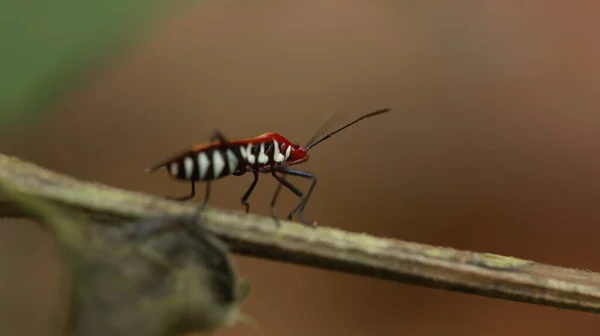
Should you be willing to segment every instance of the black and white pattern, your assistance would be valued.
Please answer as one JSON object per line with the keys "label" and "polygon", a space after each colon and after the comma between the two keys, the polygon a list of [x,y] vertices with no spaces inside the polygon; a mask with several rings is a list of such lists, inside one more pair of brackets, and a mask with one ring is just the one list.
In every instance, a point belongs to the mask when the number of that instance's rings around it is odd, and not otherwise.
{"label": "black and white pattern", "polygon": [[282,154],[282,147],[276,139],[270,141],[239,146],[231,146],[225,145],[217,147],[211,147],[199,152],[193,152],[187,153],[172,161],[166,165],[170,175],[180,180],[209,181],[219,179],[234,174],[240,174],[250,170],[259,170],[262,168],[283,163],[288,160],[291,154],[292,146],[286,144]]}

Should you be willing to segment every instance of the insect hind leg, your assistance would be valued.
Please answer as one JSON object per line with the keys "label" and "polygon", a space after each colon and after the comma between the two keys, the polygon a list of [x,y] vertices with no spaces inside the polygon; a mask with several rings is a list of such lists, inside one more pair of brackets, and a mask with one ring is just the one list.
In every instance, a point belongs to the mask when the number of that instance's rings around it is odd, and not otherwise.
{"label": "insect hind leg", "polygon": [[195,198],[195,182],[193,181],[191,181],[191,190],[190,194],[182,197],[175,197],[167,196],[166,198],[171,200],[180,201],[186,201],[192,199],[194,196]]}
{"label": "insect hind leg", "polygon": [[[230,142],[227,139],[220,131],[215,129],[212,133],[210,139],[211,143],[212,142],[216,140],[222,144],[224,145]],[[202,209],[206,207],[210,196],[210,192],[211,182],[206,180],[205,185],[206,183],[205,195],[204,200],[201,206]]]}
{"label": "insect hind leg", "polygon": [[[186,201],[192,199],[195,195],[195,181],[191,181],[191,191],[190,195],[185,196],[181,197],[167,197],[170,199],[180,201]],[[214,130],[210,138],[210,141],[214,141],[217,140],[222,143],[227,143],[228,141],[219,130]],[[210,180],[205,183],[205,194],[203,202],[201,205],[201,208],[205,208],[209,200],[210,194]]]}
{"label": "insect hind leg", "polygon": [[[165,198],[177,201],[186,201],[194,198],[196,194],[195,189],[195,183],[196,181],[192,179],[191,182],[191,190],[190,194],[182,197],[174,197],[168,196]],[[217,141],[223,144],[227,144],[228,141],[222,133],[218,130],[214,130],[210,137],[210,142]],[[210,181],[206,181],[205,184],[206,185],[205,190],[205,194],[203,202],[201,205],[201,208],[205,208],[209,200],[210,194]],[[159,168],[155,167],[150,167],[152,168],[147,169],[151,172]],[[165,166],[161,165],[160,167]]]}
{"label": "insect hind leg", "polygon": [[205,184],[205,193],[203,202],[201,206],[201,209],[203,209],[207,206],[209,199],[210,195],[211,183],[212,182],[208,181]]}

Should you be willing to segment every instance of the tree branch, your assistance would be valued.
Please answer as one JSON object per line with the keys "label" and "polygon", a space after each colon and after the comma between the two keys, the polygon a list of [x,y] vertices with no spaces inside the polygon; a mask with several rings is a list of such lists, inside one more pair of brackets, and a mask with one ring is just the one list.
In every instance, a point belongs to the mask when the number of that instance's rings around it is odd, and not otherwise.
{"label": "tree branch", "polygon": [[[231,245],[232,252],[263,258],[423,286],[554,307],[598,313],[600,309],[600,274],[592,272],[546,265],[519,259],[483,253],[470,252],[391,239],[378,238],[366,234],[352,233],[325,227],[311,229],[296,223],[283,222],[281,228],[276,228],[271,218],[208,208],[202,215],[206,228]],[[124,219],[133,219],[172,214],[192,214],[197,210],[193,203],[181,203],[146,194],[123,190],[96,183],[86,182],[52,172],[16,158],[0,155],[0,182],[24,194],[43,199],[61,207],[83,210],[108,222],[116,223]],[[0,217],[27,217],[32,216],[13,206],[6,200],[0,199]]]}

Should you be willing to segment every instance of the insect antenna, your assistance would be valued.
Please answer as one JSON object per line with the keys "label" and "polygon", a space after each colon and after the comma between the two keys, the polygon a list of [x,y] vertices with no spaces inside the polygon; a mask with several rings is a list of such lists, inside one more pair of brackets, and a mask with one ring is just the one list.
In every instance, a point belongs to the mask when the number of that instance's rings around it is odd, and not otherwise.
{"label": "insect antenna", "polygon": [[338,114],[339,110],[338,111],[332,112],[327,116],[321,125],[313,135],[307,142],[305,147],[309,145],[316,140],[319,135],[323,133],[326,127],[331,124],[331,122],[337,114]]}
{"label": "insect antenna", "polygon": [[305,148],[306,152],[307,151],[315,146],[321,142],[329,138],[335,134],[345,129],[362,120],[370,117],[388,112],[391,109],[387,108],[385,108],[366,114],[342,127],[330,133],[315,141],[311,141]]}

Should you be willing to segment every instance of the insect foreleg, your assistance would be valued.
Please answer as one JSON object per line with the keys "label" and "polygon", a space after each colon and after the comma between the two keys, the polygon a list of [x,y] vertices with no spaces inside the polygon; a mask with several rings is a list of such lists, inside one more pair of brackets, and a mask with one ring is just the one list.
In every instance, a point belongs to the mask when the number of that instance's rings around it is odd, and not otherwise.
{"label": "insect foreleg", "polygon": [[317,181],[316,176],[312,173],[295,170],[290,169],[286,167],[282,167],[276,170],[283,174],[297,176],[312,179],[312,182],[308,192],[307,191],[306,196],[301,196],[301,201],[295,208],[288,216],[288,220],[292,220],[291,219],[298,210],[298,216],[300,220],[303,224],[306,224],[312,226],[316,226],[313,224],[308,224],[304,217],[303,213],[306,206],[307,202],[313,191],[316,185]]}
{"label": "insect foreleg", "polygon": [[[284,186],[294,193],[295,194],[300,198],[302,199],[304,198],[304,194],[296,187],[289,182],[284,179],[286,178],[277,175],[275,170],[272,171],[272,176],[276,179],[278,180],[279,184]],[[278,219],[274,216],[276,223],[279,228],[280,225]],[[272,209],[272,214],[274,214],[274,206]],[[288,216],[288,220],[291,220],[291,217]],[[274,199],[275,201],[275,196]],[[307,223],[302,223],[305,224]]]}
{"label": "insect foreleg", "polygon": [[[310,195],[316,184],[316,177],[311,173],[287,169],[288,168],[277,168],[272,171],[272,175],[277,179],[280,184],[286,187],[299,197],[301,200],[297,207],[289,214],[287,219],[290,220],[292,219],[294,214],[299,210],[299,218],[301,223],[308,226],[314,227],[314,224],[309,224],[305,219],[303,215],[304,208],[307,200]],[[283,177],[277,175],[276,172],[283,174],[293,175],[313,179],[313,182],[309,191],[306,195],[303,193],[296,187],[289,182]],[[272,204],[274,203],[272,200]]]}

